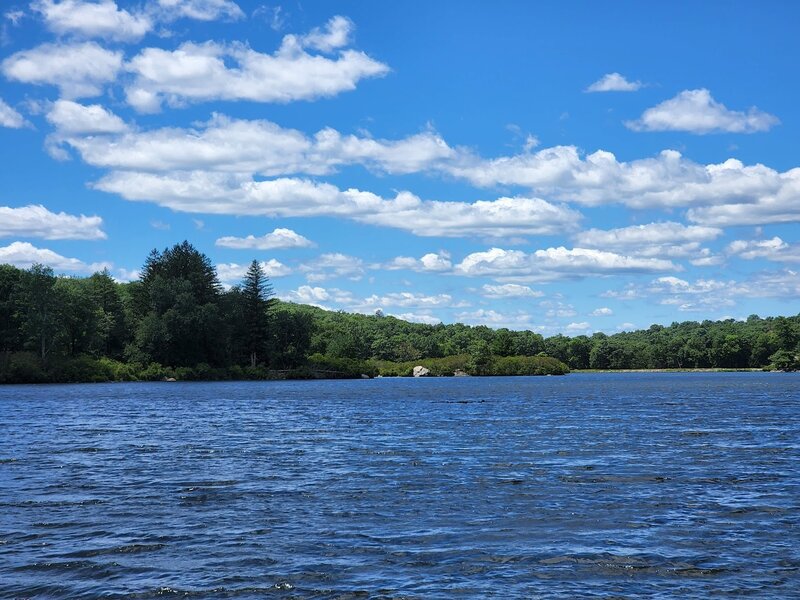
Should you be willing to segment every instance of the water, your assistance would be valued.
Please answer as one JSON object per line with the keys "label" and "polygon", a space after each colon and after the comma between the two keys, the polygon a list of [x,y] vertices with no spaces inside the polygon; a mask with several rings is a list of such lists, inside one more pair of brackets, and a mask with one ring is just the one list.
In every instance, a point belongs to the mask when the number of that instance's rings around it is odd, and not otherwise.
{"label": "water", "polygon": [[242,383],[197,383],[0,387],[0,597],[67,598],[185,596],[212,598],[617,598],[800,597],[800,376],[784,374],[702,374],[599,374],[562,377]]}

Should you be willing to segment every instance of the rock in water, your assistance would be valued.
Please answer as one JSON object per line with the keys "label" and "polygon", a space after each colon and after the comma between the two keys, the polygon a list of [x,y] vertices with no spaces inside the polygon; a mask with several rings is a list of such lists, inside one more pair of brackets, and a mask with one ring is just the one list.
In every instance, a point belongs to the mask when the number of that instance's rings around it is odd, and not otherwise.
{"label": "rock in water", "polygon": [[466,377],[470,375],[464,371],[460,369],[456,369],[453,374],[453,376],[458,377]]}
{"label": "rock in water", "polygon": [[416,377],[425,377],[429,375],[431,371],[423,366],[419,365],[420,366],[415,366],[413,369],[413,376]]}

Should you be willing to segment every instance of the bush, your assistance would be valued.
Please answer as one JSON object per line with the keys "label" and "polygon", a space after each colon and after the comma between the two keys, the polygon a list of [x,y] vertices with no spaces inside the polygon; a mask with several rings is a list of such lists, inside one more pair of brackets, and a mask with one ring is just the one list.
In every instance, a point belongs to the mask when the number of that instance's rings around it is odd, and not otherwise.
{"label": "bush", "polygon": [[0,361],[0,381],[4,383],[43,383],[48,380],[47,374],[42,367],[39,356],[31,352],[11,352],[9,353],[3,353],[3,357]]}
{"label": "bush", "polygon": [[316,374],[315,378],[360,378],[363,374],[374,378],[378,373],[378,369],[376,365],[373,361],[345,358],[337,358],[314,353],[308,360],[308,368]]}
{"label": "bush", "polygon": [[453,376],[456,371],[462,371],[472,375],[562,375],[569,372],[568,366],[556,359],[546,356],[514,356],[508,357],[492,356],[487,359],[476,364],[473,356],[468,354],[458,355],[400,363],[385,361],[378,361],[379,371],[382,376],[397,376],[408,377],[413,375],[413,368],[418,365],[427,368],[430,372],[430,376]]}

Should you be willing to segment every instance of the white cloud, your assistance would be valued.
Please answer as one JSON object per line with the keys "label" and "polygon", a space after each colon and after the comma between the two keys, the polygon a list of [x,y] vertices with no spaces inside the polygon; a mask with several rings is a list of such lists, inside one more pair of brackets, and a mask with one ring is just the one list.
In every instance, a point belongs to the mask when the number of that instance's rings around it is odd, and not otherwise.
{"label": "white cloud", "polygon": [[[224,263],[216,264],[216,268],[219,280],[226,285],[239,285],[251,264]],[[292,270],[287,266],[274,259],[270,259],[259,263],[265,274],[269,277],[282,277],[291,274]]]}
{"label": "white cloud", "polygon": [[590,313],[590,316],[610,316],[614,314],[612,309],[605,307],[601,307],[594,310]]}
{"label": "white cloud", "polygon": [[409,292],[393,292],[382,295],[371,295],[359,303],[359,308],[369,311],[373,311],[378,308],[387,307],[418,308],[459,307],[465,306],[464,302],[456,302],[450,294],[439,294],[433,295],[421,294],[417,294]]}
{"label": "white cloud", "polygon": [[343,277],[353,280],[358,280],[362,278],[364,273],[364,261],[359,258],[339,253],[325,253],[314,259],[305,263],[300,266],[300,271],[306,273],[306,277],[309,282],[317,282],[329,279]]}
{"label": "white cloud", "polygon": [[644,272],[677,271],[681,268],[670,261],[661,259],[632,257],[593,249],[559,247],[539,250],[529,254],[521,251],[495,248],[486,251],[469,254],[454,269],[455,273],[468,276],[488,276],[503,280],[519,279],[534,280],[544,280],[575,276],[600,275],[627,272],[631,273]]}
{"label": "white cloud", "polygon": [[573,237],[580,246],[624,253],[644,257],[681,258],[692,258],[696,260],[708,260],[709,250],[700,247],[701,242],[714,240],[724,232],[718,228],[695,226],[687,226],[674,222],[658,222],[644,225],[637,225],[608,230],[592,229],[578,233]]}
{"label": "white cloud", "polygon": [[627,127],[636,131],[684,131],[697,134],[702,134],[726,132],[733,133],[750,133],[766,131],[780,122],[776,117],[753,107],[746,112],[730,110],[721,103],[715,101],[708,89],[684,90],[673,98],[646,110],[638,120],[625,122]]}
{"label": "white cloud", "polygon": [[701,226],[687,226],[674,222],[655,222],[643,225],[637,225],[608,230],[592,229],[577,233],[574,237],[576,241],[583,246],[619,249],[629,249],[649,245],[674,244],[684,242],[702,242],[716,239],[723,233],[721,229]]}
{"label": "white cloud", "polygon": [[282,300],[292,302],[311,305],[328,310],[333,308],[326,303],[332,303],[340,305],[352,305],[355,301],[351,292],[335,288],[325,288],[317,286],[301,285],[297,289],[278,295]]}
{"label": "white cloud", "polygon": [[485,325],[497,328],[506,328],[514,330],[530,329],[532,326],[532,317],[530,314],[520,311],[509,313],[503,313],[489,309],[477,309],[479,310],[463,312],[456,314],[457,321],[465,324],[474,325]]}
{"label": "white cloud", "polygon": [[21,128],[27,125],[27,123],[23,116],[0,98],[0,126],[10,128]]}
{"label": "white cloud", "polygon": [[240,7],[234,2],[230,0],[157,0],[161,19],[168,20],[182,18],[186,18],[203,21],[209,21],[222,19],[235,20],[240,19],[245,16]]}
{"label": "white cloud", "polygon": [[404,312],[406,313],[393,314],[389,315],[408,322],[432,325],[436,325],[442,322],[441,318],[436,317],[429,313],[416,313]]}
{"label": "white cloud", "polygon": [[604,75],[603,77],[586,88],[585,92],[631,92],[639,90],[644,85],[639,81],[629,81],[622,75],[616,72]]}
{"label": "white cloud", "polygon": [[784,173],[776,174],[780,184],[767,187],[755,198],[745,197],[733,197],[716,205],[692,208],[687,211],[688,220],[701,224],[721,227],[741,225],[760,225],[774,223],[800,222],[800,168],[794,168]]}
{"label": "white cloud", "polygon": [[290,229],[282,228],[276,228],[273,232],[257,237],[250,235],[244,238],[229,236],[222,237],[216,240],[215,245],[217,246],[238,249],[256,249],[261,250],[295,248],[303,248],[314,247],[315,245],[312,241],[297,233]]}
{"label": "white cloud", "polygon": [[771,239],[765,240],[736,240],[730,243],[727,247],[727,252],[747,260],[762,259],[780,262],[800,262],[800,244],[790,244],[786,242],[779,237],[776,236]]}
{"label": "white cloud", "polygon": [[694,281],[668,276],[656,278],[647,285],[638,287],[631,284],[620,291],[608,291],[600,296],[621,299],[652,298],[661,304],[676,307],[678,311],[687,312],[703,311],[707,313],[734,306],[741,298],[778,298],[795,299],[800,296],[800,273],[790,269],[778,271],[763,271],[754,273],[742,281],[699,278]]}
{"label": "white cloud", "polygon": [[424,201],[408,192],[399,192],[395,198],[387,200],[369,192],[352,189],[342,191],[332,185],[297,179],[284,178],[265,181],[254,181],[251,177],[204,172],[190,172],[167,175],[131,172],[114,172],[94,184],[97,189],[118,194],[129,200],[152,201],[176,211],[198,213],[295,217],[308,216],[339,216],[370,224],[398,228],[423,236],[463,237],[468,236],[547,235],[574,230],[581,218],[581,214],[563,205],[554,205],[538,198],[502,198],[492,201],[478,201],[473,203]]}
{"label": "white cloud", "polygon": [[91,273],[111,267],[109,263],[105,262],[88,264],[78,259],[65,257],[49,249],[38,248],[27,242],[15,241],[8,246],[0,248],[0,264],[10,264],[19,268],[26,269],[37,263],[51,267],[55,272]]}
{"label": "white cloud", "polygon": [[527,298],[540,297],[544,295],[541,291],[534,290],[528,286],[510,283],[508,284],[496,285],[486,284],[481,287],[481,294],[485,297],[494,299],[507,298]]}
{"label": "white cloud", "polygon": [[63,212],[55,213],[40,205],[29,205],[16,208],[0,206],[0,237],[36,237],[50,240],[61,239],[72,239],[93,240],[106,239],[106,235],[102,229],[102,218],[95,216],[74,216]]}
{"label": "white cloud", "polygon": [[324,28],[315,28],[307,34],[296,38],[300,46],[313,48],[320,51],[329,53],[339,48],[349,45],[353,24],[348,18],[338,15],[331,18]]}
{"label": "white cloud", "polygon": [[[655,157],[620,163],[612,153],[601,150],[584,156],[573,146],[561,146],[486,160],[462,148],[453,148],[432,129],[398,140],[373,139],[365,135],[346,135],[328,127],[310,135],[263,120],[239,120],[216,114],[207,122],[191,128],[166,128],[108,136],[68,136],[64,141],[76,149],[86,162],[94,166],[127,171],[165,172],[176,181],[188,175],[184,171],[206,171],[236,174],[243,183],[256,176],[273,177],[296,174],[326,175],[345,165],[360,164],[372,170],[394,174],[422,172],[436,172],[464,179],[477,186],[523,186],[549,198],[588,205],[621,204],[640,209],[690,207],[688,218],[701,225],[749,224],[763,222],[790,222],[800,219],[800,168],[780,172],[760,164],[746,165],[733,158],[718,164],[700,164],[687,159],[674,150],[665,150]],[[545,233],[528,230],[521,235]],[[500,235],[507,240],[507,229]]]}
{"label": "white cloud", "polygon": [[123,268],[118,268],[116,271],[117,275],[113,278],[119,283],[126,283],[140,279],[141,273],[139,269],[134,269],[130,270]]}
{"label": "white cloud", "polygon": [[565,318],[577,316],[578,314],[573,305],[564,303],[559,301],[547,300],[539,302],[539,306],[546,309],[544,316],[551,319],[554,318]]}
{"label": "white cloud", "polygon": [[113,134],[127,132],[130,128],[122,119],[99,104],[89,105],[84,105],[68,100],[57,100],[46,115],[46,119],[58,130],[59,136],[80,135],[96,136],[102,134]]}
{"label": "white cloud", "polygon": [[25,83],[41,85],[46,84],[57,86],[65,98],[75,98],[97,96],[102,92],[104,86],[115,79],[122,65],[122,52],[106,50],[92,41],[78,44],[44,44],[29,50],[20,51],[2,61],[2,72],[9,79]]}
{"label": "white cloud", "polygon": [[554,198],[593,206],[619,203],[635,208],[673,207],[720,204],[736,202],[751,203],[777,195],[797,194],[793,186],[800,177],[800,168],[781,173],[760,164],[748,166],[733,158],[718,164],[699,164],[685,158],[677,151],[665,150],[656,157],[624,162],[618,161],[613,153],[600,150],[583,157],[574,146],[558,146],[534,152],[488,160],[462,155],[458,160],[441,166],[444,171],[479,186],[514,185],[528,187]]}
{"label": "white cloud", "polygon": [[398,140],[378,140],[364,136],[344,135],[331,128],[325,128],[310,137],[295,129],[284,128],[270,121],[233,119],[216,113],[210,120],[198,127],[182,129],[169,127],[142,132],[131,132],[123,136],[77,137],[67,140],[81,155],[84,161],[94,166],[130,170],[165,171],[203,169],[227,172],[252,173],[268,176],[302,173],[320,175],[331,173],[340,165],[362,164],[374,170],[396,174],[416,172],[456,154],[436,133],[430,130]]}
{"label": "white cloud", "polygon": [[420,272],[438,272],[449,271],[452,267],[452,263],[448,252],[442,251],[438,253],[428,253],[419,258],[399,256],[393,259],[388,263],[379,267],[391,270],[410,270]]}
{"label": "white cloud", "polygon": [[567,332],[576,333],[580,332],[582,333],[586,333],[591,331],[591,327],[590,323],[586,322],[571,322],[565,328]]}
{"label": "white cloud", "polygon": [[113,0],[100,0],[96,2],[89,2],[82,0],[62,0],[58,2],[51,0],[35,0],[31,5],[32,9],[41,14],[48,29],[58,34],[75,34],[85,37],[99,37],[119,41],[137,41],[153,28],[153,23],[147,14],[134,14],[118,7]]}
{"label": "white cloud", "polygon": [[183,103],[217,100],[241,100],[282,103],[333,96],[345,91],[353,90],[360,79],[385,75],[389,71],[387,66],[356,50],[342,50],[333,58],[308,53],[295,35],[284,37],[280,48],[273,54],[262,54],[241,43],[225,45],[210,41],[202,44],[187,42],[174,51],[152,48],[144,49],[128,63],[127,68],[134,76],[134,80],[126,89],[128,102],[140,112],[158,112],[163,100],[177,107]]}

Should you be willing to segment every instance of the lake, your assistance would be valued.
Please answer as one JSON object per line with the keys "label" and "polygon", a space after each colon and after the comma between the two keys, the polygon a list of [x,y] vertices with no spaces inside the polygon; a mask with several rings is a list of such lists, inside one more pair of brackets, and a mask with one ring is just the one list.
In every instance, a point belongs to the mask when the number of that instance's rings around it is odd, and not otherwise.
{"label": "lake", "polygon": [[531,378],[385,379],[350,381],[118,384],[0,387],[0,596],[63,598],[187,596],[202,598],[617,598],[800,597],[800,374],[725,373],[623,373]]}

